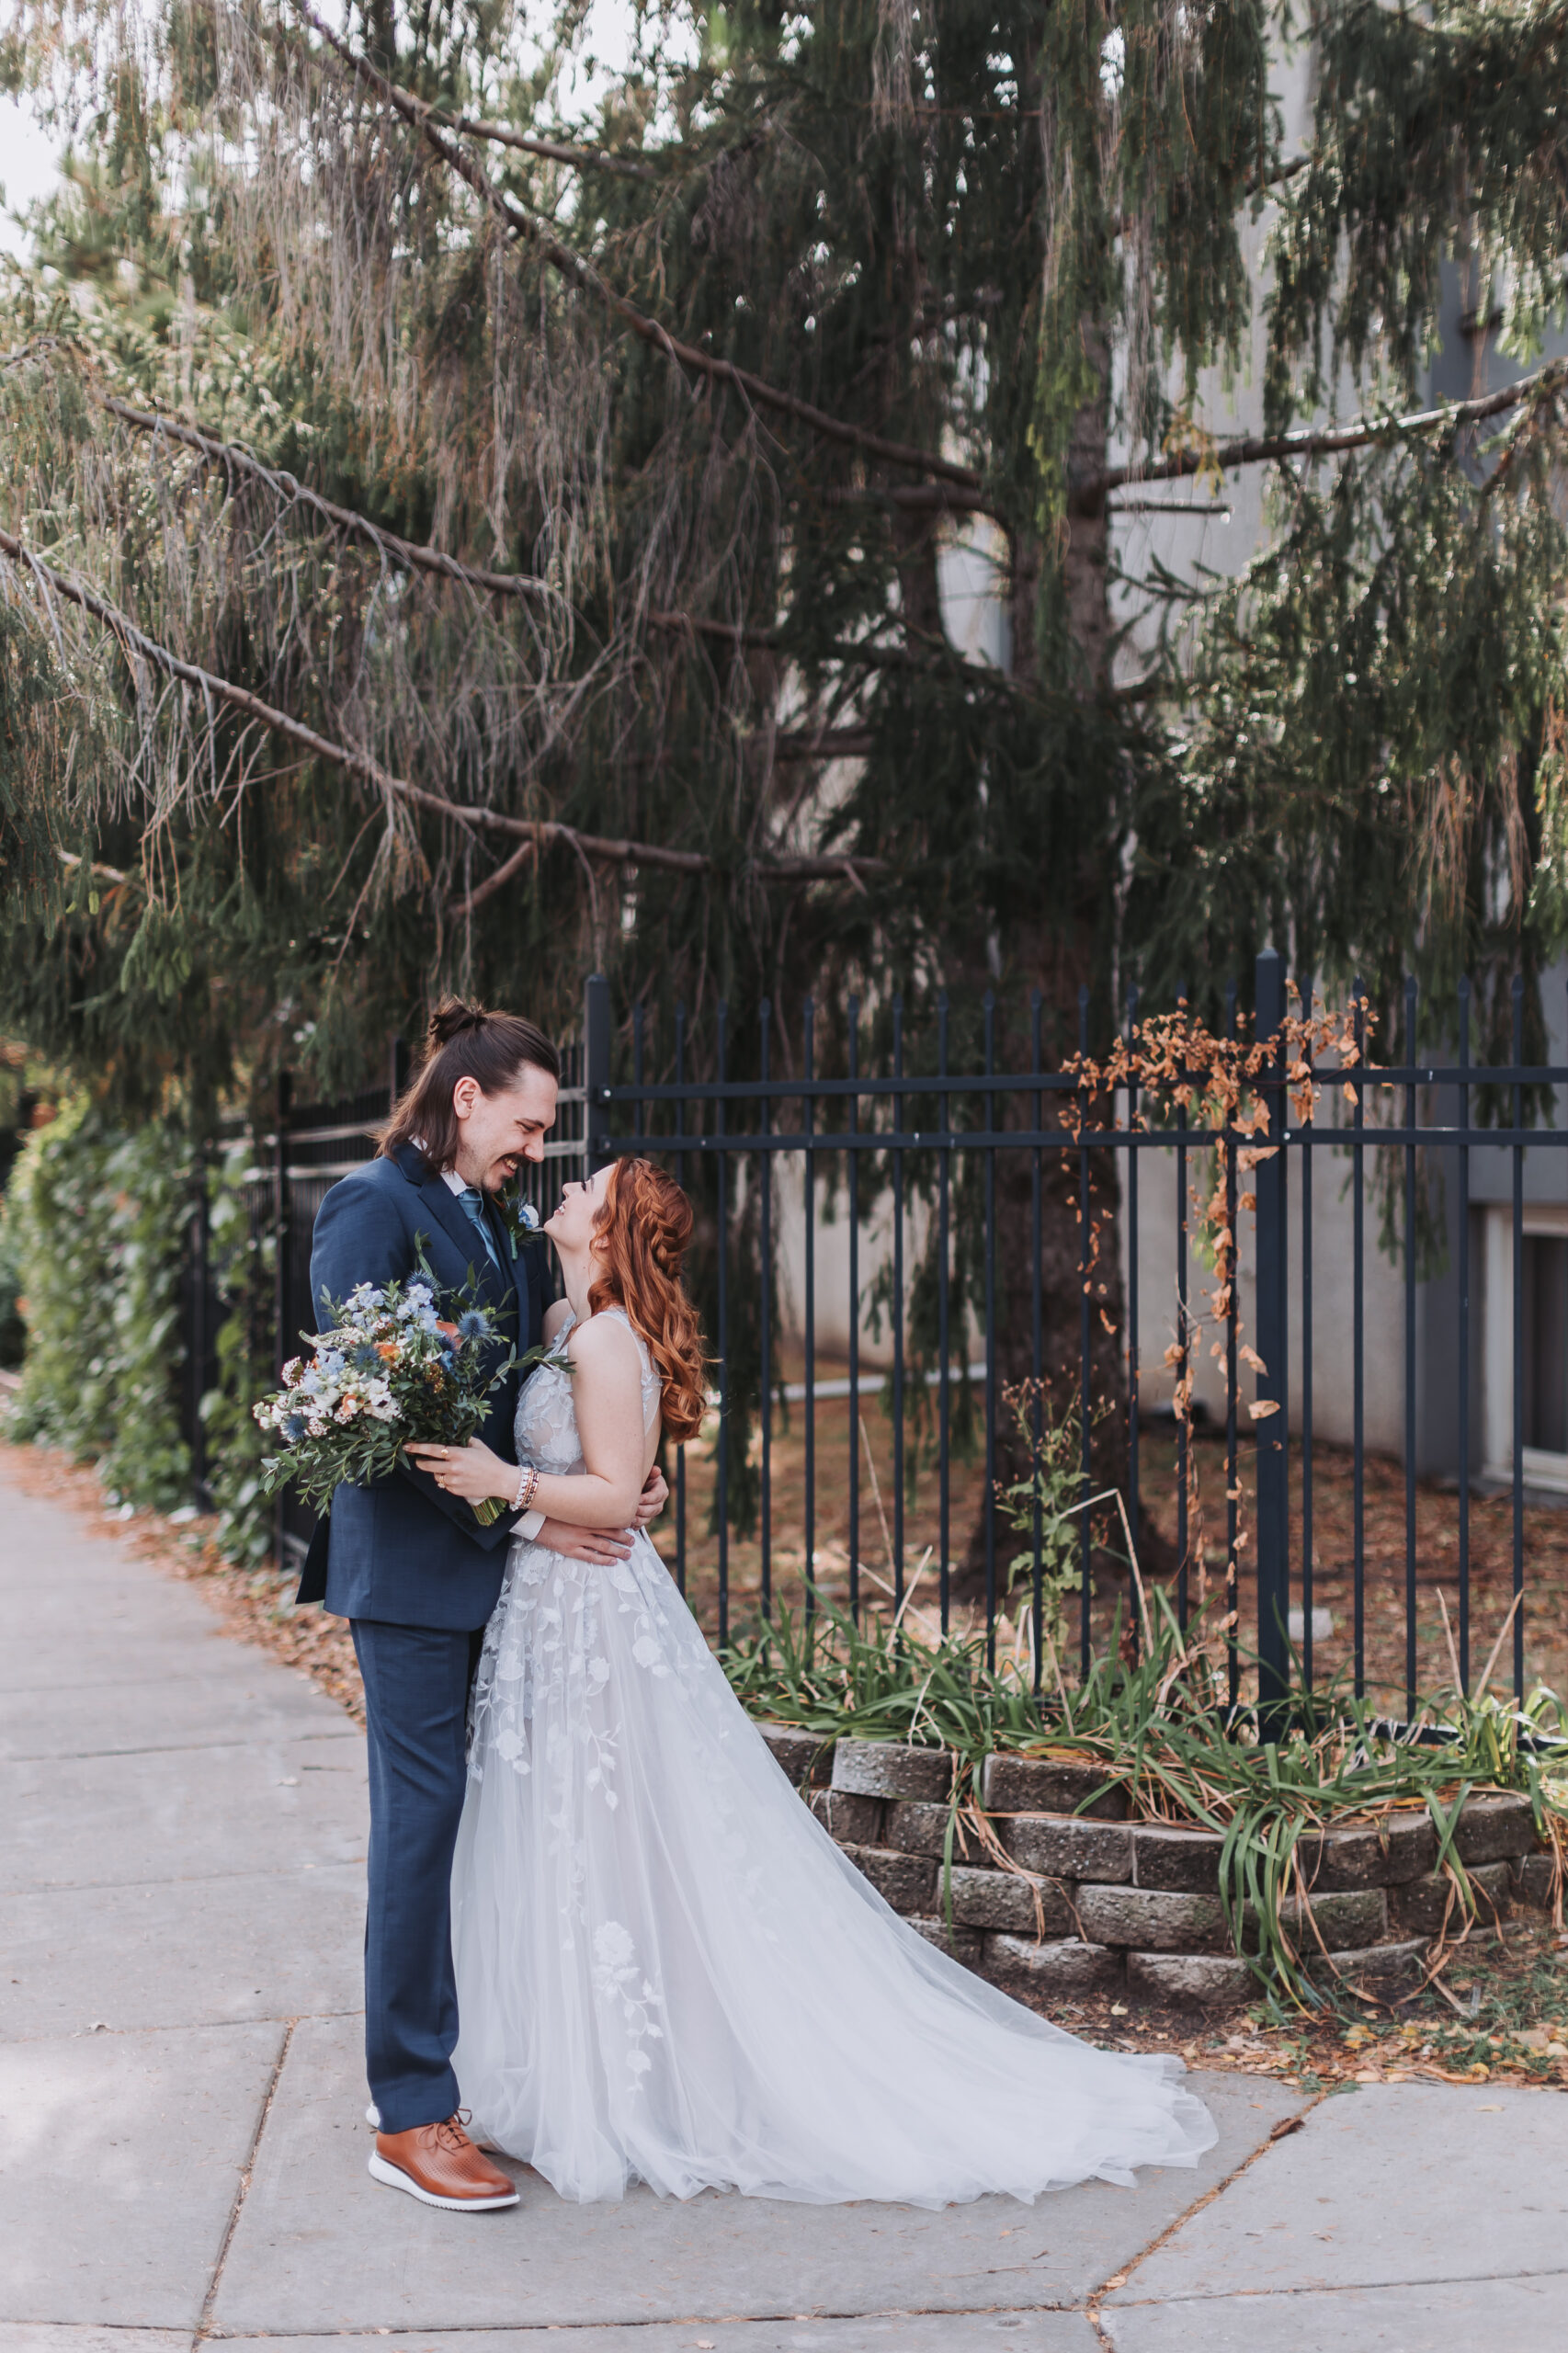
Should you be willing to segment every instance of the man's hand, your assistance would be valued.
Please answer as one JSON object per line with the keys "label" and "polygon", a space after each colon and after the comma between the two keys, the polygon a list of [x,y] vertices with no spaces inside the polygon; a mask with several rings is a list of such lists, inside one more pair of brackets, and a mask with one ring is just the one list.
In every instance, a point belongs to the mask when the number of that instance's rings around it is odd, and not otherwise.
{"label": "man's hand", "polygon": [[662,1472],[655,1466],[644,1483],[635,1516],[635,1526],[639,1529],[646,1528],[662,1511],[668,1500],[669,1489]]}
{"label": "man's hand", "polygon": [[543,1547],[585,1563],[611,1565],[629,1557],[633,1545],[631,1531],[588,1529],[546,1517],[534,1542]]}

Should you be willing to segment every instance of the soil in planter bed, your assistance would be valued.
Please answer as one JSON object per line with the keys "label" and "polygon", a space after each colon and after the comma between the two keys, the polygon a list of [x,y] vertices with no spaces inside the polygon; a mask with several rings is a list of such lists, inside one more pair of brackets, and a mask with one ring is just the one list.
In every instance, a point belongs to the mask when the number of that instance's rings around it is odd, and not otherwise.
{"label": "soil in planter bed", "polygon": [[1286,2081],[1309,2093],[1353,2090],[1358,2084],[1408,2080],[1528,2083],[1568,2090],[1568,1936],[1535,1921],[1511,1922],[1453,1950],[1442,1979],[1450,2000],[1435,1987],[1387,2005],[1348,2004],[1349,2017],[1323,2016],[1272,2022],[1262,2001],[1201,2015],[1131,2004],[1108,1995],[1057,2005],[1051,2013],[1057,2022],[1095,2042],[1129,2051],[1178,2052],[1191,2066],[1257,2074]]}

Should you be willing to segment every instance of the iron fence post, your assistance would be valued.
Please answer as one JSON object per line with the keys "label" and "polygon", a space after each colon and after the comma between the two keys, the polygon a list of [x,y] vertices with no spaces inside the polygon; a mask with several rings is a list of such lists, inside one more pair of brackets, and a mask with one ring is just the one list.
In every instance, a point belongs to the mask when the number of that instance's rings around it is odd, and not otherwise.
{"label": "iron fence post", "polygon": [[[287,1069],[279,1071],[277,1083],[274,1163],[275,1268],[275,1320],[274,1376],[278,1381],[287,1353],[286,1335],[291,1283],[290,1182],[288,1169],[288,1124],[293,1084]],[[276,1565],[280,1572],[287,1568],[286,1492],[280,1489],[277,1504],[274,1538]]]}
{"label": "iron fence post", "polygon": [[203,1406],[209,1350],[208,1309],[210,1240],[208,1192],[209,1152],[205,1139],[199,1141],[195,1154],[195,1193],[189,1233],[191,1248],[190,1323],[188,1336],[191,1405],[191,1434],[190,1448],[191,1497],[200,1511],[211,1508],[207,1482],[207,1458]]}
{"label": "iron fence post", "polygon": [[1257,1352],[1262,1360],[1256,1386],[1256,1571],[1260,1726],[1267,1736],[1280,1736],[1289,1693],[1289,1548],[1288,1293],[1286,1148],[1288,1134],[1285,1086],[1288,1061],[1282,1031],[1285,1016],[1284,966],[1278,952],[1268,949],[1256,960],[1256,1040],[1269,1050],[1264,1074],[1267,1120],[1265,1148],[1269,1154],[1255,1170]]}
{"label": "iron fence post", "polygon": [[[1511,1150],[1512,1194],[1511,1248],[1512,1332],[1511,1447],[1513,1648],[1515,1698],[1521,1703],[1524,1696],[1524,1544],[1525,1347],[1523,1279],[1524,1268],[1524,1202],[1523,1089],[1517,1081],[1511,1090],[1513,1129],[1516,1140]],[[1512,1058],[1517,1071],[1522,1067],[1524,1057],[1524,978],[1517,972],[1512,982]]]}
{"label": "iron fence post", "polygon": [[591,974],[585,983],[583,1029],[584,1051],[583,1175],[585,1181],[610,1156],[604,1125],[611,1079],[611,1014],[609,983],[603,975]]}

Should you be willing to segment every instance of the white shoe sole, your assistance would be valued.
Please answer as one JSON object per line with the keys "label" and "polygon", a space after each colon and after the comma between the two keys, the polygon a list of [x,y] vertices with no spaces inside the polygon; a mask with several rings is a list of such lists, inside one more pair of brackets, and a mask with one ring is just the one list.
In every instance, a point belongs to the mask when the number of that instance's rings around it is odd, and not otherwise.
{"label": "white shoe sole", "polygon": [[517,2190],[486,2197],[462,2198],[444,2197],[423,2188],[407,2174],[373,2152],[368,2162],[368,2169],[372,2178],[385,2185],[403,2191],[429,2206],[447,2211],[466,2212],[499,2210],[517,2205],[520,2201]]}

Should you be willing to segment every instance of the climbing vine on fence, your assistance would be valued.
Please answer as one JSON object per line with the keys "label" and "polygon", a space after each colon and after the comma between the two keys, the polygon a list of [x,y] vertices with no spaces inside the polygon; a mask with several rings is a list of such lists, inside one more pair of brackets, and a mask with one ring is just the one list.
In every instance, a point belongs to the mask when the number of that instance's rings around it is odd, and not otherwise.
{"label": "climbing vine on fence", "polygon": [[[1301,1127],[1315,1120],[1326,1080],[1337,1080],[1352,1105],[1358,1090],[1344,1074],[1367,1064],[1376,1014],[1364,996],[1335,1011],[1318,1003],[1287,1017],[1270,1037],[1217,1036],[1182,1003],[1176,1013],[1139,1021],[1099,1060],[1080,1051],[1062,1065],[1078,1082],[1077,1093],[1063,1098],[1063,1123],[1076,1138],[1106,1115],[1119,1127],[1119,1099],[1138,1099],[1134,1125],[1145,1132],[1171,1128],[1179,1111],[1202,1142],[1194,1149],[1208,1174],[1183,1209],[1190,1212],[1192,1247],[1210,1276],[1207,1315],[1184,1305],[1177,1336],[1165,1350],[1165,1363],[1174,1375],[1173,1405],[1177,1423],[1191,1426],[1196,1364],[1205,1341],[1228,1391],[1233,1375],[1228,1353],[1260,1375],[1267,1367],[1244,1335],[1238,1306],[1238,1225],[1240,1214],[1256,1212],[1256,1197],[1245,1182],[1280,1146],[1263,1141],[1270,1123],[1266,1085],[1283,1076],[1290,1118]],[[1246,1534],[1239,1487],[1232,1490],[1225,1576],[1227,1608],[1221,1625],[1233,1638],[1239,1624],[1237,1580]],[[1206,1598],[1202,1509],[1196,1450],[1187,1450],[1189,1550],[1199,1567],[1199,1604]],[[1105,1211],[1091,1212],[1085,1255],[1088,1283],[1111,1230]],[[1269,1403],[1254,1401],[1247,1409],[1255,1421],[1277,1409]]]}

